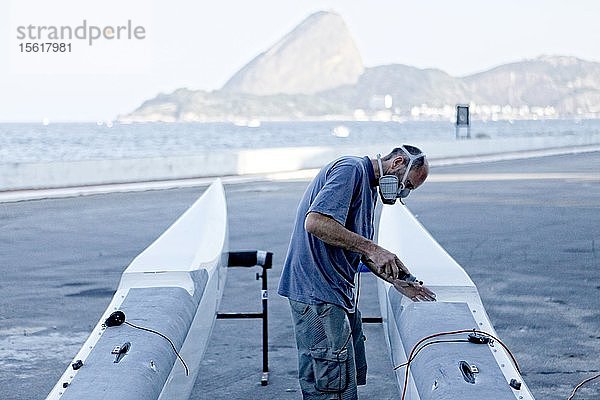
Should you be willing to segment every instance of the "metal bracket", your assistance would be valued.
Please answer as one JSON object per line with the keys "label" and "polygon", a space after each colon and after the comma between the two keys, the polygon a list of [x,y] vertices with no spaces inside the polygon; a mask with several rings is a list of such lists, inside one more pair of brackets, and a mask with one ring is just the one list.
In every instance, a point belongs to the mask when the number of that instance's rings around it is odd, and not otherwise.
{"label": "metal bracket", "polygon": [[382,323],[383,321],[382,317],[362,317],[362,323]]}
{"label": "metal bracket", "polygon": [[117,363],[119,363],[129,350],[131,346],[131,342],[127,342],[120,346],[115,346],[111,352],[111,354],[115,355],[116,356],[114,361],[112,362]]}

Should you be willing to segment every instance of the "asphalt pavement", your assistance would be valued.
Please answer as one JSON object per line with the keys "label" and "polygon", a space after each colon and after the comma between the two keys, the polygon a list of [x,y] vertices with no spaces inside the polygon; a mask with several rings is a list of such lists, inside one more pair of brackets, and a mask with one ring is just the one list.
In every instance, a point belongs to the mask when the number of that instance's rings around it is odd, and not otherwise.
{"label": "asphalt pavement", "polygon": [[[407,205],[444,248],[463,266],[477,285],[493,325],[521,364],[524,379],[537,399],[565,400],[576,383],[600,371],[600,174],[600,152],[592,153],[432,168],[430,181],[408,198]],[[127,264],[172,223],[206,188],[204,187],[5,203],[0,205],[0,399],[43,399],[72,359],[106,307]],[[191,399],[300,399],[293,332],[287,302],[275,293],[293,222],[296,206],[308,181],[275,181],[226,185],[229,211],[230,245],[231,250],[261,249],[275,252],[274,267],[270,274],[270,384],[261,387],[261,349],[260,322],[256,320],[217,320]],[[359,391],[362,398],[395,399],[399,396],[380,325],[372,324],[365,326],[369,367],[368,384]],[[260,311],[260,282],[255,280],[256,269],[231,269],[229,275],[220,311]],[[360,305],[365,316],[379,316],[374,277],[365,275],[362,280]],[[582,388],[578,399],[600,397],[599,382]]]}

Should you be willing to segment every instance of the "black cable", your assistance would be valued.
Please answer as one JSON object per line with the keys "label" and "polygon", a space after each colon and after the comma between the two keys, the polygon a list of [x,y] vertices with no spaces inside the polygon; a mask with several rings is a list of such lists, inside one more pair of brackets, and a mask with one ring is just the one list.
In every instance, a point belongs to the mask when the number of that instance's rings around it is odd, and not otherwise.
{"label": "black cable", "polygon": [[[357,291],[355,308],[355,312],[358,311],[358,307],[360,291],[360,278],[361,274],[360,267],[358,271],[357,286]],[[337,361],[339,364],[339,356],[341,352],[348,344],[352,336],[353,328],[352,324],[351,326],[350,324],[350,331],[348,336],[344,344],[340,350],[340,351],[336,356]],[[341,385],[342,377],[341,373],[340,371],[339,385],[337,386],[341,388],[342,384]],[[342,392],[340,392],[342,391],[338,392],[338,399],[341,400]]]}
{"label": "black cable", "polygon": [[[357,285],[357,291],[355,308],[355,312],[358,311],[359,298],[360,294],[360,279],[361,273],[360,268],[358,272]],[[343,346],[342,345],[342,349],[346,347],[349,342],[349,341],[352,336],[352,326],[350,326],[350,333]]]}
{"label": "black cable", "polygon": [[426,347],[433,344],[444,343],[469,343],[469,340],[465,339],[457,339],[455,340],[439,340],[428,342],[424,344],[419,348],[416,350],[411,359],[406,362],[395,367],[392,369],[396,370],[404,366],[408,366],[416,357],[418,353]]}
{"label": "black cable", "polygon": [[185,369],[186,376],[189,376],[189,370],[187,365],[183,359],[180,355],[173,342],[168,337],[161,333],[151,329],[138,326],[127,321],[124,321],[124,325],[125,324],[137,329],[153,333],[158,335],[162,337],[168,341],[171,345],[175,353],[183,365]]}
{"label": "black cable", "polygon": [[575,395],[578,389],[582,387],[585,384],[591,381],[600,377],[600,374],[598,374],[594,376],[586,379],[579,383],[573,390],[571,394],[568,398],[567,400],[572,400]]}
{"label": "black cable", "polygon": [[[414,353],[421,344],[430,339],[441,336],[452,335],[463,333],[478,333],[486,336],[495,340],[499,344],[500,344],[510,357],[516,370],[520,373],[521,371],[519,366],[514,356],[510,350],[500,339],[493,335],[487,332],[476,329],[462,329],[452,331],[440,332],[429,335],[419,340],[413,347],[408,358],[410,360],[414,358],[413,355]],[[409,370],[410,362],[405,371],[405,376],[401,399],[401,400],[405,400],[406,391],[408,384],[409,374]]]}

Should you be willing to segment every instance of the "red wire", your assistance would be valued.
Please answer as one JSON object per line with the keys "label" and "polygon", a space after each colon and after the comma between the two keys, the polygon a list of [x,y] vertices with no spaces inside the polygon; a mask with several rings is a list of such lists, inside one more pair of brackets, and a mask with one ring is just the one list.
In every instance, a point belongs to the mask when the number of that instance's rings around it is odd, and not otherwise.
{"label": "red wire", "polygon": [[408,384],[409,376],[409,370],[410,364],[413,359],[413,355],[418,346],[425,341],[436,337],[464,333],[477,333],[485,335],[492,338],[500,344],[507,352],[510,356],[515,367],[520,374],[521,370],[514,356],[507,346],[498,338],[491,334],[487,332],[479,330],[473,329],[465,329],[461,330],[442,332],[436,333],[425,337],[418,341],[412,348],[408,358],[406,367],[404,383],[401,400],[405,400],[405,397]]}

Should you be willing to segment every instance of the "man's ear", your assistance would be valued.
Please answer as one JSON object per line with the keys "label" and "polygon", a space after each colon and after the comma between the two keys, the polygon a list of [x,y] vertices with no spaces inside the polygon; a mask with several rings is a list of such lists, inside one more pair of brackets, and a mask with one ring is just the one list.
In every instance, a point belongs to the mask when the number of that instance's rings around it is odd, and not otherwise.
{"label": "man's ear", "polygon": [[396,171],[400,168],[405,164],[405,157],[401,155],[397,156],[392,159],[391,167],[392,171]]}

